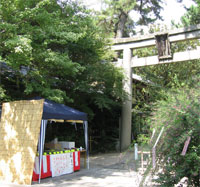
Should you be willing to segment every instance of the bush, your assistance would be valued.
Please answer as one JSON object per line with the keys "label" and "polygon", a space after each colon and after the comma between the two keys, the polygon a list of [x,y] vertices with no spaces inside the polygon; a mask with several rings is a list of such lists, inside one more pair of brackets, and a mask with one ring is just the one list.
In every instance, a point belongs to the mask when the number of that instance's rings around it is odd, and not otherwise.
{"label": "bush", "polygon": [[[187,88],[183,90],[169,93],[164,101],[159,101],[156,105],[156,109],[152,115],[150,121],[151,128],[155,128],[158,133],[163,126],[165,130],[158,144],[157,152],[159,167],[162,167],[162,172],[159,173],[159,177],[156,181],[163,186],[173,186],[179,182],[182,177],[188,177],[190,185],[195,186],[200,186],[199,182],[200,172],[200,106],[200,86],[198,83],[195,88],[191,89]],[[186,154],[183,156],[181,155],[185,142],[189,136],[191,138]]]}

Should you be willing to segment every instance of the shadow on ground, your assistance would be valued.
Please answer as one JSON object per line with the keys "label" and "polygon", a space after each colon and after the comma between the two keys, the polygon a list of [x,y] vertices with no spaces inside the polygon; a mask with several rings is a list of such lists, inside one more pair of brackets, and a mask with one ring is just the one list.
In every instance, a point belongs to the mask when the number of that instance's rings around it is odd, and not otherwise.
{"label": "shadow on ground", "polygon": [[[34,182],[32,185],[34,187],[67,187],[65,186],[72,187],[80,187],[84,186],[91,187],[103,187],[107,186],[112,187],[124,187],[122,186],[131,187],[139,187],[139,184],[142,179],[141,173],[137,171],[138,166],[137,165],[138,162],[135,162],[134,157],[133,151],[128,151],[124,153],[117,153],[101,154],[95,155],[90,157],[90,169],[83,169],[83,159],[81,162],[81,170],[74,173],[53,178],[42,179],[40,184]],[[5,187],[16,187],[19,185],[2,185]]]}

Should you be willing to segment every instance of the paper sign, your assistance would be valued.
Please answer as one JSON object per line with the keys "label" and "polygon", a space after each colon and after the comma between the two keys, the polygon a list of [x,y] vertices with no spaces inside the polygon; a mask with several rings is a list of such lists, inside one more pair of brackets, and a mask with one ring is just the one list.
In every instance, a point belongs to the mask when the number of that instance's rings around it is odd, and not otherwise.
{"label": "paper sign", "polygon": [[63,153],[65,154],[60,154],[52,155],[50,156],[51,160],[51,167],[52,173],[52,177],[59,176],[64,174],[68,174],[73,172],[73,158],[72,153]]}
{"label": "paper sign", "polygon": [[188,137],[186,141],[185,142],[184,147],[181,154],[183,157],[186,153],[188,148],[189,142],[190,144],[191,137]]}

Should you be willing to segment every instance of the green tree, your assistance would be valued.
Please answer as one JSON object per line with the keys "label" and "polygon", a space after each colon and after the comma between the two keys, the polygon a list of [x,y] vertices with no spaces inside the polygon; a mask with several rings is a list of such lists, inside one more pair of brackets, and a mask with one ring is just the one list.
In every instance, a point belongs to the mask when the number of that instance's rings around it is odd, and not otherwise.
{"label": "green tree", "polygon": [[[135,1],[129,0],[104,0],[105,8],[102,12],[101,16],[100,17],[100,22],[104,28],[104,32],[107,32],[109,35],[112,34],[117,38],[126,37],[130,35],[128,34],[134,33],[134,30],[136,26],[146,25],[153,22],[158,19],[161,19],[160,12],[162,10],[161,3],[162,5],[162,0],[133,0]],[[130,17],[130,13],[132,10],[134,17]]]}
{"label": "green tree", "polygon": [[200,1],[198,0],[194,0],[192,1],[196,4],[194,5],[193,5],[189,8],[187,10],[186,14],[181,17],[181,23],[185,26],[195,25],[200,23],[199,12],[200,14]]}
{"label": "green tree", "polygon": [[[109,99],[111,94],[114,98],[120,98],[119,87],[120,87],[119,80],[121,76],[120,71],[110,64],[106,47],[107,41],[101,37],[96,26],[88,11],[75,3],[68,1],[60,5],[55,1],[47,0],[43,1],[39,0],[24,1],[20,0],[12,0],[6,1],[2,0],[0,4],[0,18],[1,22],[0,29],[1,34],[0,43],[0,51],[1,61],[5,62],[7,66],[13,70],[13,76],[7,76],[7,70],[2,77],[2,83],[4,84],[8,81],[11,85],[7,89],[7,94],[14,98],[20,96],[22,91],[26,95],[34,95],[39,94],[50,99],[60,102],[73,102],[74,98],[73,94],[81,91],[86,93],[93,92],[105,94],[106,99],[106,92]],[[99,102],[98,95],[94,101],[103,108],[107,106],[107,102]],[[26,73],[21,73],[24,67]],[[112,92],[106,91],[112,88]],[[104,73],[105,77],[100,76]],[[105,78],[109,76],[109,80]],[[15,94],[19,91],[19,95]]]}
{"label": "green tree", "polygon": [[[109,119],[110,127],[117,130],[119,111],[123,94],[122,89],[122,81],[123,76],[121,70],[110,63],[113,55],[109,48],[109,41],[103,37],[105,36],[96,25],[96,18],[92,13],[83,7],[72,1],[57,2],[56,0],[31,0],[27,1],[21,0],[0,0],[0,61],[1,73],[0,102],[5,101],[28,98],[39,96],[53,100],[60,103],[64,103],[85,112],[89,114],[90,131],[91,135],[95,129],[105,135],[102,139],[107,139],[107,120]],[[102,119],[103,114],[107,114],[106,118]],[[106,133],[102,133],[103,129]]]}

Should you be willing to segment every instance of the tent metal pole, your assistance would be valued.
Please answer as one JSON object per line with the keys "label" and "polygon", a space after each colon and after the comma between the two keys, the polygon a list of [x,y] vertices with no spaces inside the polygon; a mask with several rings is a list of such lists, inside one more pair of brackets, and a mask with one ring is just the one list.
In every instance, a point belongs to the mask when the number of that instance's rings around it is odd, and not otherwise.
{"label": "tent metal pole", "polygon": [[86,149],[87,161],[87,169],[89,169],[89,147],[88,134],[88,122],[86,121],[84,121],[84,125],[85,137],[85,145]]}
{"label": "tent metal pole", "polygon": [[47,120],[42,120],[41,123],[40,133],[39,144],[39,178],[38,182],[40,185],[41,176],[41,172],[43,153],[44,149],[45,135],[46,128],[47,122]]}

